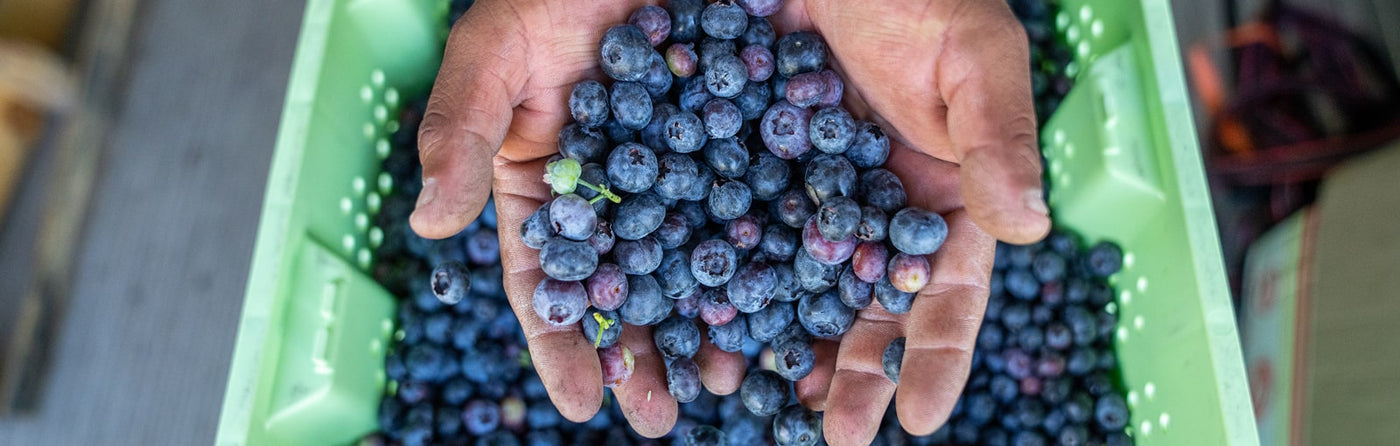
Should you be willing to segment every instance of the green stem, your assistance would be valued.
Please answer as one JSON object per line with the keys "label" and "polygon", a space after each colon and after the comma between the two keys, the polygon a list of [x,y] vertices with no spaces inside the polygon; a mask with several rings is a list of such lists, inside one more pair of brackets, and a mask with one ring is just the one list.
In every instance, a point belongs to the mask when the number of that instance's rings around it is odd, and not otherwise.
{"label": "green stem", "polygon": [[587,182],[581,179],[577,180],[577,184],[581,185],[597,192],[602,196],[605,197],[614,203],[620,203],[621,197],[613,193],[607,188],[594,185]]}

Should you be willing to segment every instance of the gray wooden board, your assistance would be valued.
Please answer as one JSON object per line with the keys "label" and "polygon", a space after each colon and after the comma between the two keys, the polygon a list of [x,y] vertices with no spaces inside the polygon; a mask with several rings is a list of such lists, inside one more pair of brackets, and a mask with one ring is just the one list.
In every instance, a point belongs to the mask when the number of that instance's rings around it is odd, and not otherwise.
{"label": "gray wooden board", "polygon": [[[126,94],[108,138],[73,279],[74,292],[55,347],[40,409],[32,415],[0,420],[0,444],[207,444],[213,440],[278,122],[304,2],[271,0],[208,2],[189,0],[144,0],[133,44]],[[40,206],[26,206],[11,220],[32,218]]]}

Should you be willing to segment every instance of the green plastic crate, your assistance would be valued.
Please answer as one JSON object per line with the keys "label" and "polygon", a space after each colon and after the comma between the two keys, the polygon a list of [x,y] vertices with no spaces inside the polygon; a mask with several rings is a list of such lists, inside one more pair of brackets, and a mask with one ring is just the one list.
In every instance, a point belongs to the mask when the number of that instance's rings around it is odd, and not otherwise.
{"label": "green plastic crate", "polygon": [[[444,2],[426,0],[309,0],[288,90],[216,440],[219,445],[347,444],[376,428],[375,413],[386,382],[382,366],[393,328],[394,299],[363,272],[382,233],[371,224],[386,185],[377,173],[401,100],[427,92],[442,58]],[[1123,381],[1133,413],[1130,429],[1139,444],[1256,444],[1257,440],[1236,329],[1167,0],[1065,0],[1056,26],[1076,52],[1077,84],[1042,133],[1053,191],[1050,204],[1060,224],[1083,233],[1089,240],[1114,239],[1126,249],[1125,269],[1111,280],[1121,289],[1116,307],[1120,317],[1117,340]]]}

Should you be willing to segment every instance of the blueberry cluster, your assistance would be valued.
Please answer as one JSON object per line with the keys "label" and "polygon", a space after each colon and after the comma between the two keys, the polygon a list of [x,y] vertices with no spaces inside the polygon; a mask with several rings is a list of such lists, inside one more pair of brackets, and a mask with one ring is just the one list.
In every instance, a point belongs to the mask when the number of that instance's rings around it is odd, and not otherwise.
{"label": "blueberry cluster", "polygon": [[[777,36],[767,18],[781,3],[674,0],[666,8],[647,6],[634,11],[628,22],[608,29],[599,43],[599,63],[611,85],[589,79],[574,85],[568,102],[573,121],[559,132],[559,156],[549,162],[543,177],[556,195],[521,224],[520,240],[539,251],[539,265],[546,275],[532,295],[537,315],[553,325],[582,325],[581,333],[600,350],[609,387],[625,382],[630,375],[627,348],[615,344],[624,326],[652,326],[656,346],[667,358],[669,392],[684,404],[700,394],[699,371],[692,358],[702,343],[701,329],[718,349],[737,353],[747,339],[769,344],[778,355],[776,372],[752,372],[741,390],[746,407],[757,416],[777,416],[787,403],[788,383],[805,377],[815,365],[811,339],[839,337],[853,325],[855,313],[877,301],[888,312],[905,313],[931,276],[928,256],[938,250],[948,233],[940,215],[908,204],[902,180],[883,166],[890,153],[889,139],[876,124],[856,119],[840,106],[844,81],[827,67],[827,47],[819,35],[807,31]],[[818,437],[794,437],[795,444],[812,444]],[[793,425],[818,418],[794,414]]]}

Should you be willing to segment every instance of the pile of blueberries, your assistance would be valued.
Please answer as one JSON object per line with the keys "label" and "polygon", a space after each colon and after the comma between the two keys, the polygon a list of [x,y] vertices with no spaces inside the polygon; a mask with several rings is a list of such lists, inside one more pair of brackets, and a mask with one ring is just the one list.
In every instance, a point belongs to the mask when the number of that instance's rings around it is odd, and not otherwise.
{"label": "pile of blueberries", "polygon": [[[765,17],[781,7],[780,1],[713,2],[671,0],[665,7],[644,7],[606,34],[600,45],[600,63],[613,82],[580,82],[569,99],[574,121],[560,132],[560,152],[542,174],[557,194],[519,228],[522,241],[541,251],[541,268],[548,274],[533,296],[537,315],[555,324],[581,324],[583,336],[598,347],[608,386],[630,377],[630,352],[616,342],[624,324],[652,326],[657,349],[666,354],[670,392],[683,404],[675,430],[662,440],[646,440],[630,430],[610,396],[596,417],[583,424],[566,421],[551,404],[531,364],[517,321],[504,296],[494,204],[459,235],[443,240],[422,240],[406,226],[421,183],[415,139],[425,100],[407,103],[383,166],[397,187],[384,201],[375,223],[386,231],[371,272],[382,285],[401,298],[394,347],[384,363],[390,384],[378,410],[381,431],[364,438],[364,444],[556,445],[561,444],[822,444],[820,416],[795,403],[790,382],[807,375],[814,365],[811,339],[841,335],[852,323],[855,311],[876,301],[890,311],[905,312],[928,277],[926,254],[936,250],[947,232],[937,214],[905,206],[901,180],[882,168],[890,142],[875,124],[855,120],[839,106],[842,80],[825,67],[826,50],[819,36],[803,32],[777,37]],[[1107,242],[1085,251],[1071,233],[1059,231],[1033,246],[999,245],[989,304],[974,356],[971,378],[947,425],[928,437],[906,435],[890,411],[875,444],[1131,444],[1123,431],[1129,412],[1114,383],[1112,291],[1103,280],[1121,265],[1121,251]],[[1010,0],[1031,38],[1037,110],[1047,117],[1070,84],[1063,70],[1069,54],[1055,36],[1045,0]],[[744,354],[751,370],[737,394],[716,397],[701,387],[693,355],[700,346],[703,326],[715,348]],[[887,348],[887,365],[897,365],[902,344]],[[471,1],[452,1],[454,21]]]}

